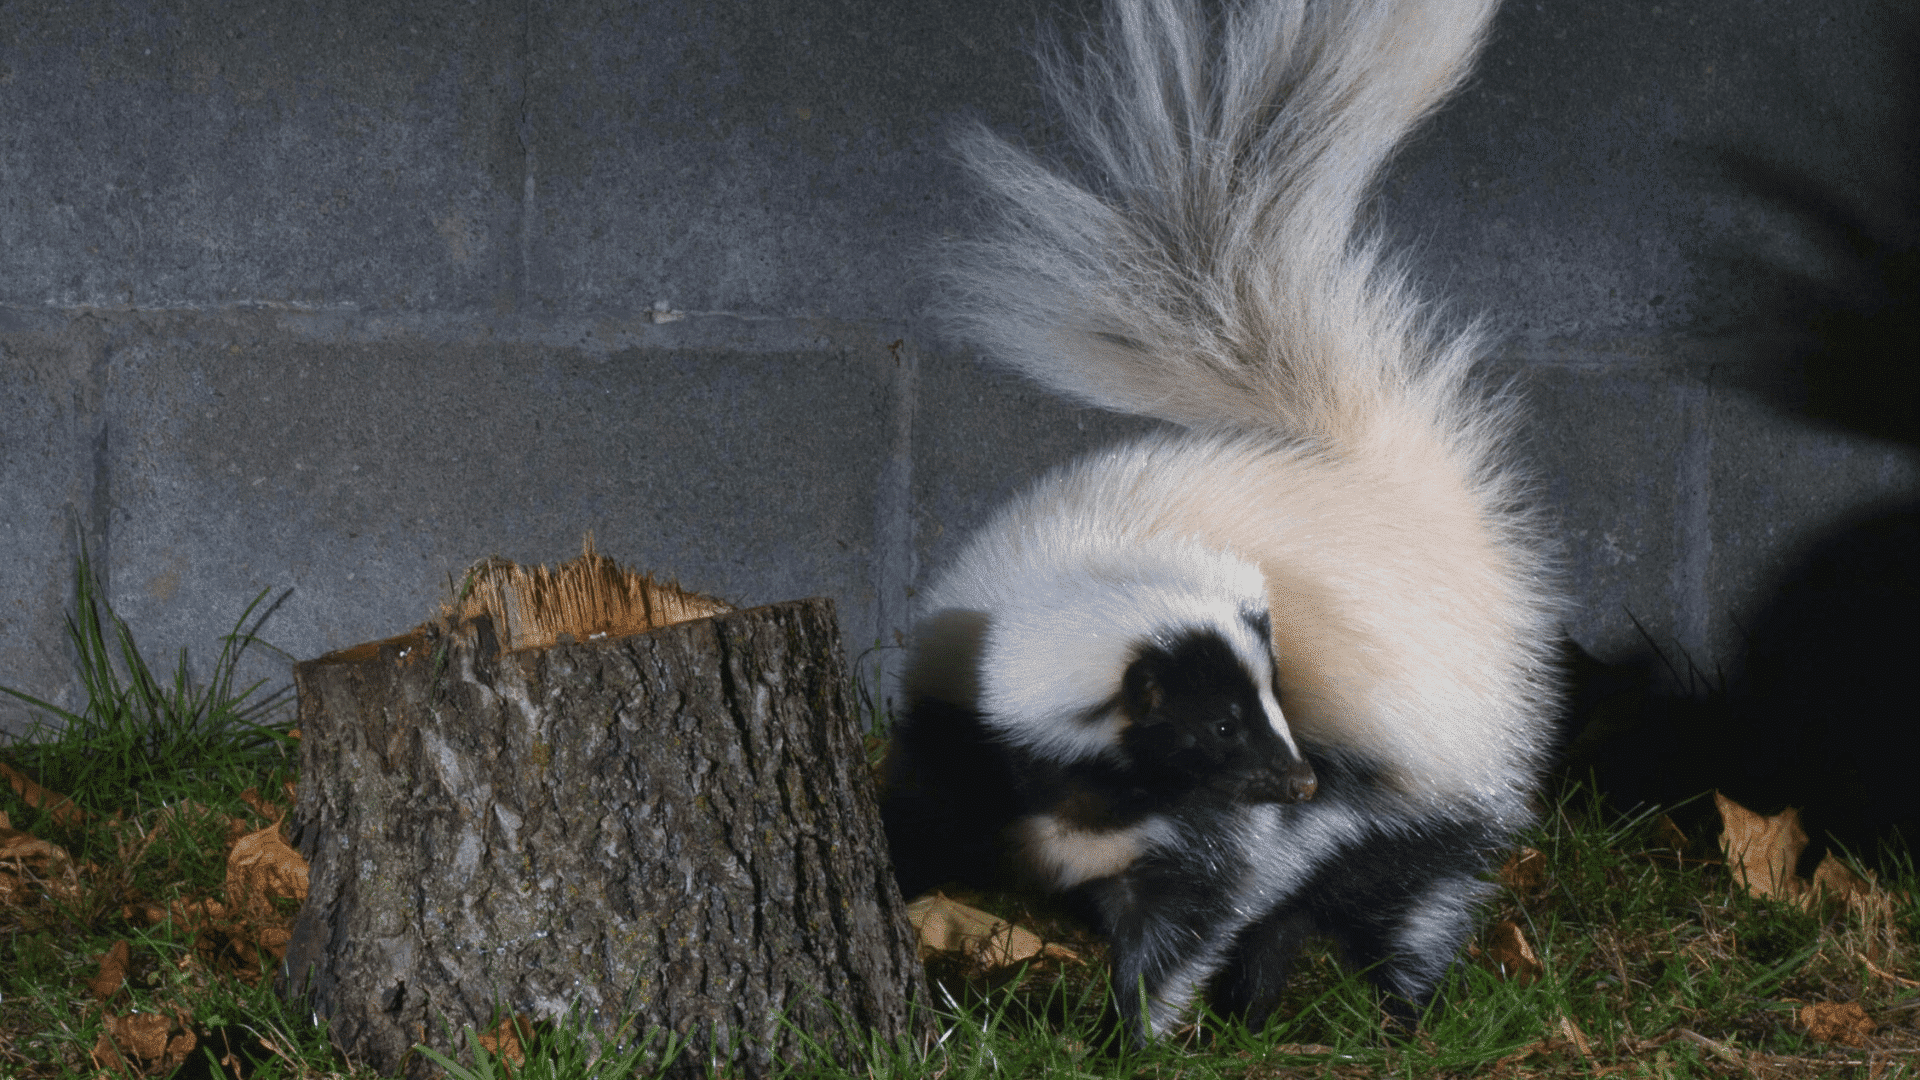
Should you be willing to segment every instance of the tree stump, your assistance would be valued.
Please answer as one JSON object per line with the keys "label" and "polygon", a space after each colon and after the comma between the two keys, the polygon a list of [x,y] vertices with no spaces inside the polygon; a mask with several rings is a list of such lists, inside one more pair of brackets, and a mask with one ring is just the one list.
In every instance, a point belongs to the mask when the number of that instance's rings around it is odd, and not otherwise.
{"label": "tree stump", "polygon": [[294,828],[311,869],[309,897],[294,926],[281,988],[310,998],[351,1060],[415,1077],[433,1073],[415,1043],[464,1057],[467,1027],[484,1033],[508,1014],[540,1019],[576,1013],[602,1032],[668,1029],[690,1040],[675,1071],[695,1071],[718,1059],[751,1076],[798,1054],[803,1035],[847,1056],[871,1033],[888,1040],[919,1035],[922,970],[891,872],[829,600],[813,599],[712,616],[626,637],[531,628],[524,608],[458,611],[409,635],[348,649],[297,666],[302,768]]}

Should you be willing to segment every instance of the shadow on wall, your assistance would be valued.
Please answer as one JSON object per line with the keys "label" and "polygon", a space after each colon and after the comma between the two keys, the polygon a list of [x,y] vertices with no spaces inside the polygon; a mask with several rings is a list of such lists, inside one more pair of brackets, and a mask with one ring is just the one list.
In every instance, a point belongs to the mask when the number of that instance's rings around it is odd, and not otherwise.
{"label": "shadow on wall", "polygon": [[[1573,683],[1566,771],[1577,778],[1591,773],[1614,805],[1673,804],[1712,788],[1766,814],[1798,805],[1811,841],[1800,867],[1807,874],[1834,840],[1871,863],[1880,861],[1882,841],[1897,835],[1920,847],[1920,784],[1914,780],[1914,669],[1920,665],[1920,503],[1909,502],[1858,515],[1823,534],[1775,582],[1768,601],[1746,631],[1744,652],[1726,676],[1702,672],[1652,646],[1636,661],[1605,666],[1573,646],[1568,661]],[[1920,33],[1905,37],[1906,77],[1891,130],[1902,134],[1873,172],[1892,181],[1873,210],[1861,209],[1858,190],[1840,191],[1785,167],[1736,152],[1719,155],[1726,173],[1745,193],[1795,218],[1824,249],[1836,271],[1823,277],[1783,269],[1755,256],[1739,258],[1740,277],[1770,295],[1783,332],[1802,342],[1775,370],[1761,372],[1757,390],[1779,409],[1834,430],[1920,449]],[[1694,836],[1717,829],[1710,801],[1690,804],[1682,824]]]}

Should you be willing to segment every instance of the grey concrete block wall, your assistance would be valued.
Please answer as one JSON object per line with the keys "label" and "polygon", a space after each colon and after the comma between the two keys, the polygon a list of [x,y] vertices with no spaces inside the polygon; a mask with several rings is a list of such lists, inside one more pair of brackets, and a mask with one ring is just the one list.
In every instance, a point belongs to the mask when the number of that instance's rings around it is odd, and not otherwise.
{"label": "grey concrete block wall", "polygon": [[[608,554],[745,603],[830,594],[854,655],[906,627],[914,583],[1026,476],[1142,423],[1067,406],[978,362],[924,318],[941,241],[966,231],[973,197],[944,150],[948,133],[971,117],[1042,144],[1051,134],[1022,46],[1043,17],[1083,18],[1091,3],[696,2],[232,5],[102,0],[0,4],[0,624],[0,682],[73,704],[62,626],[77,543],[90,544],[118,608],[154,654],[190,647],[201,661],[256,591],[287,592],[263,634],[296,658],[402,630],[431,611],[450,576],[485,554],[557,562],[591,529]],[[1574,638],[1609,656],[1639,644],[1629,614],[1709,668],[1736,661],[1741,632],[1799,550],[1856,514],[1916,497],[1911,432],[1876,421],[1871,391],[1811,409],[1808,372],[1859,361],[1866,386],[1898,373],[1886,356],[1834,357],[1832,325],[1916,300],[1889,262],[1916,243],[1914,13],[1893,0],[1812,9],[1779,1],[1674,4],[1513,0],[1474,84],[1398,158],[1382,189],[1376,219],[1450,311],[1484,317],[1502,342],[1489,370],[1518,380],[1533,405],[1527,440],[1548,522],[1564,544]]]}

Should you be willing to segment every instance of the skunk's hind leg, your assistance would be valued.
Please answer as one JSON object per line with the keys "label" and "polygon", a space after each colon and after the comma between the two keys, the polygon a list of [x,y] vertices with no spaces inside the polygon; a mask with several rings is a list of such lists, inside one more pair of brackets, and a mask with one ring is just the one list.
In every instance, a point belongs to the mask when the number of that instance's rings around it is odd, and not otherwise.
{"label": "skunk's hind leg", "polygon": [[1214,1010],[1225,1018],[1240,1019],[1251,1032],[1262,1031],[1278,1006],[1300,946],[1316,929],[1312,916],[1298,905],[1287,905],[1248,927],[1241,935],[1226,966],[1212,991]]}
{"label": "skunk's hind leg", "polygon": [[1367,979],[1382,991],[1382,1004],[1389,1019],[1410,1032],[1430,1005],[1448,969],[1472,933],[1476,903],[1485,890],[1476,876],[1431,878],[1394,897],[1391,902],[1372,910],[1351,910],[1326,916],[1327,928],[1351,966],[1365,971]]}
{"label": "skunk's hind leg", "polygon": [[1107,1036],[1121,1035],[1137,1048],[1172,1027],[1190,1002],[1227,961],[1236,935],[1248,920],[1227,884],[1239,876],[1235,866],[1245,866],[1217,848],[1212,859],[1148,857],[1121,874],[1087,883],[1078,891],[1091,907],[1111,946],[1112,987]]}
{"label": "skunk's hind leg", "polygon": [[1255,1030],[1265,1025],[1279,1001],[1294,956],[1304,937],[1318,933],[1334,939],[1345,961],[1381,990],[1389,1018],[1410,1029],[1429,1005],[1446,972],[1472,932],[1477,906],[1489,887],[1479,879],[1497,835],[1482,823],[1426,820],[1377,830],[1340,848],[1320,863],[1304,884],[1240,934],[1213,993],[1218,1010],[1242,1018]]}

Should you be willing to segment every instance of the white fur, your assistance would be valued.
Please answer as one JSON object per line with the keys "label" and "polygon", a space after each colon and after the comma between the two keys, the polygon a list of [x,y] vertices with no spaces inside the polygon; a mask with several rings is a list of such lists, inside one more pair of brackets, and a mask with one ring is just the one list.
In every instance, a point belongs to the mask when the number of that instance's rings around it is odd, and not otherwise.
{"label": "white fur", "polygon": [[[1173,795],[1130,828],[1088,832],[1031,814],[1013,832],[1042,876],[1089,894],[1115,938],[1115,986],[1136,1037],[1161,1030],[1223,965],[1284,963],[1282,935],[1241,955],[1246,935],[1287,932],[1297,918],[1348,936],[1363,954],[1386,956],[1374,978],[1415,1004],[1425,1002],[1468,929],[1484,857],[1527,817],[1552,705],[1549,656],[1558,604],[1543,549],[1504,446],[1513,405],[1472,382],[1479,338],[1439,326],[1355,220],[1377,172],[1404,135],[1463,81],[1497,0],[1230,0],[1212,23],[1193,0],[1111,0],[1104,30],[1079,61],[1052,47],[1042,73],[1091,179],[1056,170],[980,128],[964,142],[966,160],[997,203],[997,232],[964,248],[950,275],[953,320],[998,359],[1075,399],[1181,426],[1098,452],[1043,478],[995,515],[926,590],[906,690],[977,713],[994,743],[1057,766],[1109,755],[1128,722],[1114,706],[1127,665],[1146,647],[1197,627],[1220,633],[1254,679],[1274,730],[1327,768],[1312,802],[1236,807]],[[1270,650],[1248,629],[1247,612],[1271,618]],[[1010,768],[1036,803],[1052,793]]]}
{"label": "white fur", "polygon": [[923,611],[962,606],[988,620],[977,703],[1004,736],[1059,759],[1100,752],[1119,722],[1073,722],[1113,694],[1128,639],[1203,617],[1217,627],[1257,589],[1271,610],[1280,707],[1294,736],[1372,759],[1411,812],[1467,805],[1506,821],[1520,821],[1541,753],[1555,603],[1541,548],[1502,447],[1511,405],[1470,382],[1478,338],[1437,328],[1371,242],[1353,239],[1356,212],[1385,156],[1465,76],[1494,0],[1350,0],[1344,3],[1231,3],[1217,37],[1183,0],[1114,0],[1103,40],[1083,62],[1048,55],[1044,75],[1099,183],[1082,186],[981,129],[965,142],[967,161],[1000,203],[999,234],[968,247],[952,275],[954,318],[1001,359],[1080,400],[1173,421],[1190,428],[1102,451],[1045,478],[994,518],[930,589]]}
{"label": "white fur", "polygon": [[972,699],[958,703],[979,706],[987,723],[1004,739],[1049,760],[1070,761],[1097,756],[1114,746],[1125,720],[1117,711],[1095,711],[1114,696],[1123,674],[1142,647],[1189,628],[1213,628],[1227,640],[1261,690],[1270,723],[1297,754],[1273,690],[1267,646],[1254,635],[1241,614],[1266,611],[1265,584],[1258,569],[1246,561],[1174,536],[1137,533],[1108,515],[1062,512],[1043,484],[1008,507],[982,531],[921,602],[931,612],[978,612],[986,628],[977,648],[977,685]]}
{"label": "white fur", "polygon": [[1052,890],[1065,891],[1093,879],[1119,873],[1157,846],[1175,842],[1178,830],[1163,816],[1149,816],[1125,827],[1100,830],[1082,829],[1048,813],[1026,817],[1014,825],[1015,842],[1020,850],[1022,864],[1041,879],[1039,883]]}

